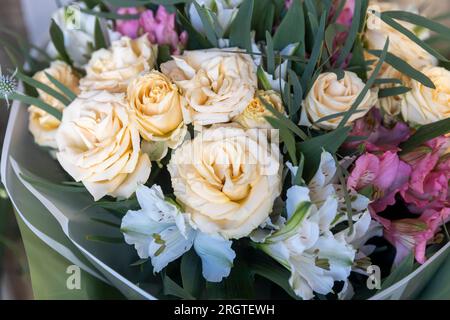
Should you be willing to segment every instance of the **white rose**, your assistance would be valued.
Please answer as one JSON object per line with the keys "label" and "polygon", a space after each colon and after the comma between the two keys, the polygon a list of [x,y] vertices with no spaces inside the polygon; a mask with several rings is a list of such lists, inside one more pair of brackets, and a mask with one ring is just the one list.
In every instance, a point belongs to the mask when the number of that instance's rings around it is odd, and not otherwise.
{"label": "white rose", "polygon": [[127,98],[132,115],[144,140],[148,141],[165,142],[171,148],[177,147],[184,137],[187,131],[183,121],[183,113],[182,111],[184,100],[179,92],[178,87],[165,75],[157,71],[152,71],[135,78],[128,87],[127,94]]}
{"label": "white rose", "polygon": [[[352,106],[363,89],[365,85],[363,81],[354,73],[345,71],[345,76],[339,81],[335,73],[324,73],[319,76],[314,83],[304,102],[304,106],[302,118],[303,123],[315,122],[324,117],[329,116],[348,111]],[[359,105],[356,112],[352,114],[347,123],[350,123],[359,118],[363,117],[377,102],[377,90],[373,89],[368,91],[364,98]],[[341,116],[314,124],[316,126],[328,130],[336,129],[343,117]]]}
{"label": "white rose", "polygon": [[[226,33],[235,17],[239,9],[238,8],[243,0],[195,0],[200,6],[206,8],[213,14],[217,17],[217,20],[222,30]],[[204,28],[200,16],[197,11],[194,5],[192,3],[189,7],[189,14],[190,20],[194,28],[200,33],[205,34]]]}
{"label": "white rose", "polygon": [[225,127],[215,127],[203,131],[192,140],[184,143],[173,153],[168,167],[171,177],[175,196],[190,216],[192,225],[207,234],[220,233],[223,237],[237,239],[248,235],[267,219],[272,210],[275,199],[279,196],[281,189],[281,175],[278,145],[269,143],[264,130],[245,130],[239,127],[227,126]]}
{"label": "white rose", "polygon": [[[96,17],[93,15],[84,13],[80,11],[75,12],[71,12],[75,6],[60,7],[52,16],[52,18],[63,32],[64,38],[65,46],[70,57],[76,66],[81,67],[87,63],[91,54],[94,50],[95,44],[94,34]],[[112,24],[110,23],[105,27],[110,41],[116,40],[120,37],[120,33],[113,31]],[[58,53],[51,41],[46,49],[49,55],[56,58]],[[83,3],[78,3],[79,7],[82,9],[86,9],[86,5]],[[75,20],[68,19],[68,14],[74,14]],[[92,10],[99,11],[97,7]]]}
{"label": "white rose", "polygon": [[65,170],[77,181],[81,181],[97,201],[105,195],[121,198],[127,198],[131,196],[139,184],[143,184],[148,180],[151,169],[151,163],[147,155],[142,153],[140,149],[140,139],[138,131],[134,124],[130,122],[125,99],[123,94],[112,94],[105,91],[83,92],[74,102],[64,109],[62,121],[56,137],[58,148],[57,159]]}
{"label": "white rose", "polygon": [[249,104],[243,112],[233,120],[248,129],[254,128],[267,129],[272,129],[272,127],[265,117],[274,117],[273,113],[269,111],[259,97],[263,98],[266,103],[270,104],[273,108],[282,113],[285,112],[281,97],[277,92],[271,90],[267,91],[259,90],[257,95]]}
{"label": "white rose", "polygon": [[86,66],[87,75],[80,82],[80,87],[81,91],[104,90],[114,93],[125,93],[128,85],[131,80],[142,72],[149,71],[154,67],[157,56],[157,46],[151,44],[146,34],[135,40],[123,36],[120,40],[113,42],[111,48],[107,49],[101,49],[93,53],[92,58]]}
{"label": "white rose", "polygon": [[[185,113],[185,119],[186,123],[194,122],[194,124],[205,125],[228,122],[243,111],[253,98],[257,87],[257,82],[255,66],[250,56],[243,53],[232,53],[217,49],[187,51],[181,56],[174,56],[175,59],[161,65],[162,72],[170,77],[182,90],[187,102],[187,109]],[[240,49],[232,48],[227,50],[236,51]]]}
{"label": "white rose", "polygon": [[[382,12],[396,10],[406,10],[411,12],[418,13],[416,8],[403,8],[393,3],[372,1],[368,9],[369,11],[367,25],[367,29],[364,36],[367,47],[370,50],[382,50],[388,37],[390,40],[388,51],[393,54],[404,60],[416,68],[419,69],[426,66],[437,64],[437,59],[407,37],[385,23],[378,17],[371,13],[371,9],[377,12]],[[427,35],[419,30],[414,29],[414,25],[404,22],[400,22],[400,24],[417,35],[422,38],[426,38]]]}
{"label": "white rose", "polygon": [[450,117],[450,71],[440,67],[430,67],[422,70],[423,73],[430,78],[437,89],[432,89],[425,86],[417,81],[413,80],[411,83],[412,90],[405,94],[401,106],[401,112],[404,120],[416,125],[422,125],[432,123],[441,120],[446,119]]}
{"label": "white rose", "polygon": [[[60,124],[60,121],[50,114],[35,106],[31,106],[28,108],[29,114],[29,129],[33,136],[36,143],[39,145],[52,148],[56,148],[56,141],[55,139],[57,130]],[[71,67],[62,61],[56,61],[51,63],[50,67],[44,70],[38,72],[32,77],[36,80],[48,86],[61,93],[56,87],[47,77],[45,73],[47,73],[63,84],[76,94],[79,93],[78,85],[79,79],[77,75],[75,75]],[[39,89],[38,90],[39,98],[49,105],[59,110],[63,110],[64,106],[59,100]]]}

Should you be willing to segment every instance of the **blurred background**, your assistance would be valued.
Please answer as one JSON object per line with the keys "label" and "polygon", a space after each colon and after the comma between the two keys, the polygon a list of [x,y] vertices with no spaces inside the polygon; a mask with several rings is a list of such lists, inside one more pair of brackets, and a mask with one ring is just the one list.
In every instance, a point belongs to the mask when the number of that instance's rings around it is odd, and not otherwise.
{"label": "blurred background", "polygon": [[[13,209],[1,184],[0,185],[0,299],[33,299],[26,257]],[[0,0],[1,7],[0,14],[0,41],[9,41],[2,30],[11,31],[35,44],[43,44],[46,39],[51,14],[59,5],[71,1],[53,0]],[[450,0],[397,0],[405,4],[416,4],[421,8],[421,12],[430,17],[450,12]],[[6,105],[1,99],[0,104],[0,154],[8,117],[8,110]],[[4,52],[0,49],[0,64],[5,71],[14,69]],[[0,42],[0,48],[4,45]]]}

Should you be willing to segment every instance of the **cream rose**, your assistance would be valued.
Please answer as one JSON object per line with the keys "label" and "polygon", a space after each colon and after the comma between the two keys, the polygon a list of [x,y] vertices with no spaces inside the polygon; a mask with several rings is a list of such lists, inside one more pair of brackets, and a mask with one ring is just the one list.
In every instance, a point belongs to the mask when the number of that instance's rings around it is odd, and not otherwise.
{"label": "cream rose", "polygon": [[[371,1],[368,9],[369,13],[367,23],[367,29],[364,36],[366,45],[369,50],[382,50],[388,37],[390,40],[388,51],[409,63],[414,67],[418,69],[431,65],[437,65],[437,59],[407,37],[385,23],[377,16],[370,11],[374,10],[376,12],[382,12],[396,10],[406,10],[411,12],[418,13],[416,8],[402,8],[396,4],[387,2]],[[427,33],[419,33],[419,30],[414,29],[414,25],[404,22],[398,22],[403,26],[413,32],[418,36],[422,38],[427,38]]]}
{"label": "cream rose", "polygon": [[251,101],[243,112],[233,120],[246,128],[272,129],[272,125],[264,118],[268,116],[273,116],[272,112],[269,111],[261,100],[260,97],[267,103],[271,105],[275,109],[283,114],[285,111],[283,105],[282,100],[280,96],[277,92],[271,90],[267,91],[260,90],[257,93],[255,98]]}
{"label": "cream rose", "polygon": [[183,121],[183,109],[184,100],[179,91],[177,86],[165,75],[157,71],[152,71],[135,78],[128,87],[127,97],[132,116],[138,127],[140,134],[146,141],[161,142],[167,143],[168,147],[173,148],[177,147],[181,142],[187,131]]}
{"label": "cream rose", "polygon": [[422,125],[432,123],[450,117],[450,71],[440,67],[430,67],[422,70],[423,73],[430,78],[437,89],[432,89],[425,86],[417,81],[413,80],[411,83],[411,90],[404,95],[401,106],[401,112],[404,119],[406,121],[416,125]]}
{"label": "cream rose", "polygon": [[148,180],[151,169],[151,163],[147,155],[142,153],[140,149],[140,139],[138,130],[129,118],[125,99],[123,94],[112,94],[105,91],[83,92],[74,102],[64,109],[62,121],[56,137],[58,148],[57,159],[65,170],[77,181],[81,181],[92,195],[96,201],[106,195],[121,198],[127,198],[131,196],[139,184],[143,184]]}
{"label": "cream rose", "polygon": [[[162,72],[170,77],[182,90],[187,102],[187,111],[184,118],[187,123],[194,122],[194,124],[205,125],[228,122],[244,110],[253,98],[257,87],[257,82],[255,66],[250,56],[243,53],[233,53],[218,49],[186,51],[182,56],[174,56],[172,60],[161,65]],[[238,51],[238,49],[229,47],[228,51]]]}
{"label": "cream rose", "polygon": [[[336,73],[324,73],[319,76],[314,83],[304,102],[302,121],[305,125],[311,122],[318,127],[331,130],[336,129],[342,119],[342,116],[333,118],[322,122],[316,123],[321,118],[348,111],[356,100],[358,96],[364,88],[365,84],[355,73],[346,71],[344,77],[338,81]],[[347,123],[350,123],[359,118],[363,117],[377,102],[377,90],[373,89],[368,91],[364,98],[359,105],[356,112],[352,114]]]}
{"label": "cream rose", "polygon": [[82,91],[105,90],[114,93],[121,93],[126,92],[129,82],[135,77],[142,72],[151,70],[155,64],[157,56],[157,46],[151,44],[148,39],[146,34],[134,40],[127,37],[123,37],[119,40],[112,42],[111,48],[107,49],[101,49],[93,53],[92,57],[86,67],[87,74],[80,82],[80,87]]}
{"label": "cream rose", "polygon": [[183,143],[172,155],[168,168],[171,175],[175,196],[190,216],[192,225],[204,233],[211,234],[219,233],[226,238],[237,238],[245,237],[267,219],[272,210],[275,199],[279,196],[281,189],[280,161],[278,145],[269,143],[266,134],[260,130],[246,130],[240,127],[230,126],[223,127],[214,127],[203,131],[192,140]]}
{"label": "cream rose", "polygon": [[[36,143],[39,145],[52,148],[56,148],[56,132],[60,124],[60,121],[51,115],[36,106],[31,106],[28,108],[29,114],[29,129],[33,136]],[[56,61],[51,63],[50,67],[44,70],[38,72],[32,77],[36,80],[48,86],[61,93],[56,87],[47,77],[45,73],[47,73],[63,84],[76,94],[79,93],[78,85],[79,83],[79,79],[75,74],[69,65],[61,61]],[[38,88],[39,99],[59,110],[63,110],[64,106],[59,100],[39,89]]]}

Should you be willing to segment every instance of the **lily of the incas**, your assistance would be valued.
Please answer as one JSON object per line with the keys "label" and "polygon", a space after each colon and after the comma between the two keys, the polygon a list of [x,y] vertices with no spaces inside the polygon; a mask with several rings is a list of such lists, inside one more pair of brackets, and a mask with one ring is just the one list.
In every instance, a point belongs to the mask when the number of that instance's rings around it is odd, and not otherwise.
{"label": "lily of the incas", "polygon": [[[379,228],[374,229],[368,208],[369,199],[355,193],[352,194],[353,228],[348,227],[341,231],[334,233],[332,231],[333,227],[346,221],[344,200],[342,194],[342,187],[333,183],[336,175],[336,166],[335,161],[331,154],[323,151],[319,170],[307,186],[293,185],[287,192],[286,208],[287,218],[286,222],[282,219],[283,226],[279,224],[255,245],[291,271],[289,282],[295,293],[303,299],[310,299],[314,297],[314,293],[325,294],[332,292],[335,281],[343,281],[347,283],[357,252],[372,235],[378,235]],[[289,165],[292,173],[296,176],[298,168]]]}
{"label": "lily of the incas", "polygon": [[159,272],[171,262],[177,259],[193,247],[195,251],[202,261],[203,277],[210,282],[219,282],[229,275],[236,254],[231,247],[232,242],[217,235],[210,235],[202,233],[194,229],[189,225],[187,216],[174,201],[166,200],[160,186],[154,184],[151,188],[141,185],[135,193],[142,209],[135,211],[129,210],[122,220],[121,229],[127,244],[134,245],[140,258],[145,259],[150,258],[155,272]]}
{"label": "lily of the incas", "polygon": [[440,226],[449,221],[450,215],[450,208],[444,208],[438,211],[430,209],[426,210],[417,218],[396,220],[392,221],[378,217],[377,219],[381,222],[385,229],[384,234],[385,238],[396,248],[396,256],[394,262],[397,266],[410,252],[414,252],[415,258],[419,263],[423,263],[427,260],[425,255],[427,244],[433,239]]}
{"label": "lily of the incas", "polygon": [[411,178],[408,185],[408,188],[402,191],[402,196],[407,203],[411,205],[410,210],[417,212],[421,212],[425,209],[438,209],[450,206],[449,184],[450,176],[450,155],[447,150],[450,146],[450,137],[442,136],[426,142],[426,143],[412,151],[402,156],[402,159],[412,166],[414,169],[411,174]]}
{"label": "lily of the incas", "polygon": [[372,202],[370,206],[376,212],[380,212],[386,209],[386,207],[395,203],[395,195],[400,192],[406,190],[411,172],[411,167],[407,164],[399,159],[398,155],[394,152],[388,151],[381,155],[376,155],[369,153],[364,154],[357,159],[349,177],[347,183],[348,187],[354,190],[359,191],[367,188],[371,189]]}

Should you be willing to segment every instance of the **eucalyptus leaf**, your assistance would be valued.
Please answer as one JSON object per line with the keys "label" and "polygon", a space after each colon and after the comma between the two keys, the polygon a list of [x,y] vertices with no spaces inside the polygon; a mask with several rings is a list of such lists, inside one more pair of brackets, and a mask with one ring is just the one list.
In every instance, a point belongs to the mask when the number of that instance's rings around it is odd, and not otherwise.
{"label": "eucalyptus leaf", "polygon": [[64,39],[64,35],[62,31],[56,22],[52,19],[50,29],[50,37],[55,48],[60,56],[67,64],[72,65],[73,63],[71,59],[66,50]]}
{"label": "eucalyptus leaf", "polygon": [[101,25],[100,20],[98,17],[96,17],[95,22],[95,28],[94,32],[95,46],[96,50],[102,49],[103,48],[107,48],[107,42],[104,35]]}
{"label": "eucalyptus leaf", "polygon": [[71,101],[61,93],[45,84],[30,77],[26,75],[19,71],[18,72],[17,70],[16,77],[24,82],[25,82],[37,89],[39,89],[51,96],[62,103],[63,105],[67,106]]}
{"label": "eucalyptus leaf", "polygon": [[249,52],[253,51],[252,50],[251,31],[251,19],[248,18],[252,16],[254,4],[254,0],[244,0],[240,6],[237,14],[230,27],[230,44],[232,47],[235,46],[245,49]]}
{"label": "eucalyptus leaf", "polygon": [[400,147],[402,149],[401,154],[405,154],[413,150],[421,145],[426,142],[432,139],[446,134],[450,132],[450,117],[436,122],[421,126],[409,139],[401,144]]}
{"label": "eucalyptus leaf", "polygon": [[402,86],[398,86],[398,87],[387,88],[383,88],[379,90],[378,97],[380,98],[384,98],[394,96],[398,96],[406,93],[410,91],[412,89],[407,87]]}
{"label": "eucalyptus leaf", "polygon": [[293,2],[287,13],[277,29],[273,38],[274,46],[274,50],[281,50],[290,44],[295,43],[305,43],[305,20],[303,8],[300,1],[293,1]]}

